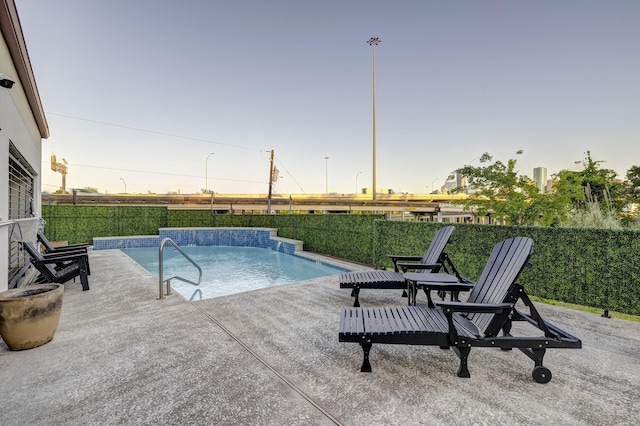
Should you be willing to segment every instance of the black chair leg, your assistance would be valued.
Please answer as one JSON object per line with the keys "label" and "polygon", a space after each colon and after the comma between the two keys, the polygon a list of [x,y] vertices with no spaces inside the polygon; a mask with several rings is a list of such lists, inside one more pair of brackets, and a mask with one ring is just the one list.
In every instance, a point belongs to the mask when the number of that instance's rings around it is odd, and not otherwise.
{"label": "black chair leg", "polygon": [[361,343],[361,344],[363,351],[364,356],[363,359],[363,363],[361,367],[361,372],[371,372],[372,370],[371,365],[369,359],[369,353],[372,346],[372,343],[368,342],[366,343]]}
{"label": "black chair leg", "polygon": [[85,291],[89,290],[89,285],[87,273],[87,263],[85,258],[80,258],[79,261],[79,273],[83,291]]}
{"label": "black chair leg", "polygon": [[459,356],[460,362],[459,368],[457,373],[458,377],[465,378],[470,378],[470,374],[468,368],[467,362],[471,347],[453,347],[454,352]]}

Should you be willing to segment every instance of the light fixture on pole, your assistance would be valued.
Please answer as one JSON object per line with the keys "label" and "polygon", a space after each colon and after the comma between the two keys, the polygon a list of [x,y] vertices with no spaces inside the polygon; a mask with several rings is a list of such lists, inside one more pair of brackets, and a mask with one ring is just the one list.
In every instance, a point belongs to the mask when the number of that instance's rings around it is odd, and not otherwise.
{"label": "light fixture on pole", "polygon": [[357,196],[358,192],[358,178],[359,174],[363,173],[361,171],[357,173],[355,179],[355,193]]}
{"label": "light fixture on pole", "polygon": [[324,157],[325,161],[325,193],[328,194],[328,161],[329,157],[327,156],[328,157]]}
{"label": "light fixture on pole", "polygon": [[214,155],[214,153],[212,152],[208,154],[205,160],[205,193],[208,193],[208,160],[211,155]]}
{"label": "light fixture on pole", "polygon": [[373,200],[376,200],[376,136],[376,63],[375,56],[376,46],[382,41],[377,37],[372,37],[366,42],[373,47],[373,189],[372,187],[373,195]]}
{"label": "light fixture on pole", "polygon": [[124,192],[126,195],[127,191],[127,186],[126,181],[122,178],[120,178],[124,184],[124,188],[125,190]]}

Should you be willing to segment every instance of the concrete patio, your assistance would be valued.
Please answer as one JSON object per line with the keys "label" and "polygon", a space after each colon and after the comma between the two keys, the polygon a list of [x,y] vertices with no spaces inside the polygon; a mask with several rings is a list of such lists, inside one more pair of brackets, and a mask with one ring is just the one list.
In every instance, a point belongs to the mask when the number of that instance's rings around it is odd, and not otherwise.
{"label": "concrete patio", "polygon": [[[541,385],[531,379],[532,361],[520,352],[474,348],[469,359],[470,380],[456,377],[458,359],[453,352],[433,347],[373,345],[371,356],[373,373],[359,373],[362,353],[358,345],[338,342],[339,310],[353,302],[349,291],[339,289],[337,277],[322,278],[222,298],[190,302],[177,295],[159,301],[157,279],[118,250],[91,251],[91,290],[83,293],[79,283],[67,282],[60,325],[53,341],[41,347],[13,353],[0,341],[0,425],[196,424],[215,425],[253,424],[272,425],[344,424],[349,425],[390,424],[466,425],[470,424],[617,425],[640,423],[640,323],[603,318],[598,315],[541,304],[536,304],[544,318],[582,339],[583,350],[548,350],[544,362],[554,375],[550,383]],[[363,306],[407,303],[395,291],[361,291]]]}

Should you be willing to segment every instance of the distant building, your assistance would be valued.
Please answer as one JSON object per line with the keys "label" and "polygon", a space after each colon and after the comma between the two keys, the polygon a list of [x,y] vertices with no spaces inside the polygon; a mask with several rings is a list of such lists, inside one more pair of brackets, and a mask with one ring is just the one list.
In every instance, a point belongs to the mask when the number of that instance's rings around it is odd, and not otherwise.
{"label": "distant building", "polygon": [[459,172],[456,172],[455,176],[456,178],[456,187],[461,187],[463,188],[467,186],[466,176]]}
{"label": "distant building", "polygon": [[554,179],[548,179],[547,182],[547,192],[552,192],[554,187],[555,183]]}
{"label": "distant building", "polygon": [[448,180],[442,185],[441,190],[445,192],[450,192],[454,189],[465,185],[464,178],[463,176],[458,173],[456,174],[458,179],[454,179]]}
{"label": "distant building", "polygon": [[542,194],[547,192],[547,167],[537,167],[533,169],[533,179],[536,185],[539,189]]}
{"label": "distant building", "polygon": [[[449,193],[456,188],[465,188],[467,184],[466,177],[459,172],[456,171],[454,175],[449,176],[445,182],[440,189],[441,191]],[[468,193],[468,189],[465,189],[464,193]]]}

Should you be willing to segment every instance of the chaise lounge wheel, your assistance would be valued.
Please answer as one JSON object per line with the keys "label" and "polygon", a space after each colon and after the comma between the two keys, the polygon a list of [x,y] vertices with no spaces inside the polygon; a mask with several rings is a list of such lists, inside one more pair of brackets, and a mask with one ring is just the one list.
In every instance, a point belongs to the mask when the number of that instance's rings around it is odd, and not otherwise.
{"label": "chaise lounge wheel", "polygon": [[543,366],[536,366],[533,370],[532,375],[533,379],[538,383],[547,383],[551,380],[552,376],[551,371],[547,368]]}

